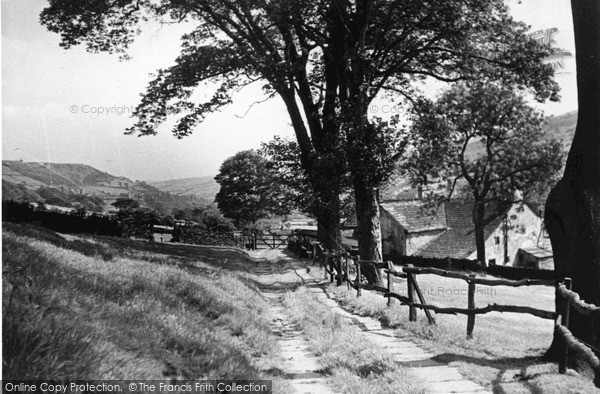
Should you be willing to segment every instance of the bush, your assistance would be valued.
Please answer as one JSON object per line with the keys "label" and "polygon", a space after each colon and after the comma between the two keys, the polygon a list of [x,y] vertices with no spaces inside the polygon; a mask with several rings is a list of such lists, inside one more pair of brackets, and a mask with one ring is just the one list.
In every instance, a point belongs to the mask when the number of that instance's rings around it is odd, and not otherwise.
{"label": "bush", "polygon": [[103,216],[96,214],[86,215],[83,211],[69,213],[65,213],[56,211],[51,211],[41,208],[34,208],[32,204],[25,202],[19,202],[7,200],[3,200],[2,205],[2,220],[17,223],[35,223],[59,232],[66,233],[87,233],[100,235],[121,236],[122,232],[120,227],[116,220],[110,217]]}
{"label": "bush", "polygon": [[210,214],[203,217],[200,224],[196,226],[176,226],[173,232],[173,242],[178,242],[201,245],[226,246],[242,246],[241,237],[235,236],[235,228],[231,221],[218,214]]}

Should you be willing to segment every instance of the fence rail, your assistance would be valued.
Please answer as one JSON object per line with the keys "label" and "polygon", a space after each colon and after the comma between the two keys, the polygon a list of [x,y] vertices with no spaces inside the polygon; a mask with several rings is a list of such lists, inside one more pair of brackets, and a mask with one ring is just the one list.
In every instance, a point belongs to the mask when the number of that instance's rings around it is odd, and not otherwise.
{"label": "fence rail", "polygon": [[[600,307],[581,300],[579,295],[571,290],[571,278],[566,278],[562,283],[549,279],[493,279],[478,277],[473,274],[468,274],[438,268],[406,266],[394,266],[392,262],[374,262],[358,260],[352,256],[324,250],[320,244],[314,242],[312,251],[313,265],[320,264],[324,270],[325,277],[329,276],[331,283],[336,278],[338,286],[345,282],[357,291],[357,297],[361,296],[362,289],[378,292],[388,299],[388,305],[391,305],[391,299],[396,299],[409,308],[409,321],[415,321],[417,308],[423,310],[430,324],[437,324],[433,312],[443,314],[467,314],[467,339],[472,338],[475,322],[475,316],[492,312],[505,312],[529,314],[540,318],[555,320],[555,327],[564,342],[564,350],[559,365],[559,372],[565,374],[569,352],[578,352],[600,376],[600,360],[592,348],[575,337],[569,329],[569,319],[571,309],[578,313],[588,316],[593,315],[600,315]],[[475,301],[476,285],[517,287],[526,286],[556,286],[556,295],[564,300],[561,314],[554,312],[526,306],[490,304],[484,307],[477,307]],[[467,308],[448,307],[427,303],[419,286],[416,275],[429,274],[463,280],[468,283]],[[382,270],[387,276],[387,287],[370,283],[363,283],[365,266],[370,266],[371,270]],[[393,291],[394,277],[406,279],[408,296],[401,295]],[[355,267],[355,272],[351,272],[351,267]],[[355,278],[351,280],[351,274],[355,274]]]}
{"label": "fence rail", "polygon": [[578,313],[588,316],[595,315],[600,315],[600,307],[582,301],[577,293],[571,291],[571,287],[572,283],[571,278],[565,278],[564,282],[557,286],[557,297],[561,297],[563,301],[562,312],[560,322],[556,324],[556,330],[563,340],[563,348],[559,364],[559,373],[563,374],[566,373],[569,355],[570,350],[579,354],[583,359],[587,360],[588,365],[594,370],[597,376],[600,376],[600,360],[591,347],[577,339],[569,329],[571,308]]}
{"label": "fence rail", "polygon": [[[510,280],[502,279],[492,279],[477,277],[473,274],[465,274],[454,271],[449,271],[436,268],[427,268],[407,266],[399,267],[400,271],[394,268],[388,263],[388,268],[383,271],[388,274],[388,288],[375,285],[359,285],[359,288],[382,292],[384,297],[398,299],[402,305],[409,306],[409,321],[416,321],[416,309],[424,310],[430,323],[435,325],[435,319],[429,311],[442,314],[463,314],[468,316],[467,325],[467,338],[472,338],[475,322],[475,316],[492,312],[524,313],[546,319],[556,319],[557,313],[526,306],[490,304],[484,307],[476,307],[475,299],[476,285],[517,287],[539,285],[555,285],[555,281],[535,279]],[[424,298],[416,278],[420,274],[430,274],[467,281],[468,286],[467,301],[468,308],[448,307],[427,303]],[[391,277],[407,278],[407,296],[393,292],[391,288],[393,281]],[[379,263],[370,263],[375,267],[380,268],[385,264]],[[415,294],[421,302],[415,302]],[[357,262],[360,271],[361,262]],[[367,264],[370,262],[362,262]]]}

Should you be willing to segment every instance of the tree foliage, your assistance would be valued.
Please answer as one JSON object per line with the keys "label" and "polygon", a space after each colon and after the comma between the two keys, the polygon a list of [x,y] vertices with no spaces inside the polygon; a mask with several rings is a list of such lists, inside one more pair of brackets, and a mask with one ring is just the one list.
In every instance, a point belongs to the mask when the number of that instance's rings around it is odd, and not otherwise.
{"label": "tree foliage", "polygon": [[286,199],[289,205],[295,209],[307,213],[315,213],[315,207],[320,203],[315,200],[315,196],[311,189],[311,183],[303,169],[300,160],[301,153],[298,145],[296,141],[275,136],[272,140],[261,144],[259,154],[266,159],[267,168],[271,171],[277,179],[277,181],[286,192]]}
{"label": "tree foliage", "polygon": [[[267,159],[267,167],[274,172],[287,202],[294,209],[310,215],[318,215],[319,210],[328,203],[320,196],[313,192],[309,178],[303,169],[300,159],[301,152],[296,141],[275,136],[271,141],[261,144],[260,154]],[[340,216],[346,218],[355,216],[355,211],[350,174],[344,174],[340,180]],[[326,183],[327,174],[322,174],[323,178],[321,182]]]}
{"label": "tree foliage", "polygon": [[[527,104],[526,99],[512,89],[487,81],[467,84],[459,83],[443,93],[435,103],[423,102],[420,109],[413,116],[414,123],[411,132],[411,154],[404,166],[414,182],[423,185],[431,181],[443,181],[452,185],[447,198],[453,193],[456,185],[464,185],[466,192],[475,202],[474,222],[476,235],[483,237],[485,206],[490,202],[502,203],[521,202],[532,194],[548,189],[559,178],[565,155],[560,141],[547,139],[543,131],[544,118],[542,114]],[[484,239],[477,237],[478,259],[485,262]]]}
{"label": "tree foliage", "polygon": [[288,212],[291,208],[282,192],[283,187],[278,181],[273,171],[268,168],[267,160],[253,150],[246,150],[238,153],[224,161],[220,168],[219,174],[215,178],[221,187],[215,198],[218,207],[225,217],[232,219],[236,225],[241,226],[251,224],[272,214],[282,214]]}
{"label": "tree foliage", "polygon": [[116,217],[124,237],[131,237],[152,240],[154,232],[153,225],[159,223],[159,215],[153,210],[145,207],[141,207],[139,202],[136,200],[128,198],[120,198],[111,204],[119,209]]}

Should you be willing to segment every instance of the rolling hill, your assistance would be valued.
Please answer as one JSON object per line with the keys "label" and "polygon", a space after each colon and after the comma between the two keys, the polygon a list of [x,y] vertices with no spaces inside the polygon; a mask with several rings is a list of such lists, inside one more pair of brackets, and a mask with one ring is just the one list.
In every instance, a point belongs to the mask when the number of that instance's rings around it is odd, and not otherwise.
{"label": "rolling hill", "polygon": [[577,122],[577,110],[557,116],[547,117],[546,119],[547,123],[546,128],[546,132],[549,138],[554,138],[562,140],[563,144],[567,150],[569,149],[573,139]]}
{"label": "rolling hill", "polygon": [[178,195],[191,195],[195,196],[200,200],[210,203],[214,202],[215,197],[221,186],[215,181],[213,176],[206,176],[204,177],[194,177],[190,178],[176,179],[154,182],[150,182],[151,185],[163,191]]}
{"label": "rolling hill", "polygon": [[181,209],[206,204],[190,195],[177,195],[163,191],[144,182],[133,181],[125,177],[115,176],[98,170],[88,165],[75,163],[48,163],[13,161],[4,160],[2,164],[2,180],[3,198],[24,201],[42,202],[53,205],[76,208],[82,206],[89,210],[100,211],[107,211],[112,209],[111,203],[122,197],[128,197],[138,200],[143,205],[151,208],[164,215],[171,213],[173,209]]}

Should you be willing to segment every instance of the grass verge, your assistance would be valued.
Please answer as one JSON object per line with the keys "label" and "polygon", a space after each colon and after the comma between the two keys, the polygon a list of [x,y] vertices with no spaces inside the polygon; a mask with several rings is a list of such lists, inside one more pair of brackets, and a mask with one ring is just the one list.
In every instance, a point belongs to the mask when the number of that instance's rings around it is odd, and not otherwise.
{"label": "grass verge", "polygon": [[287,294],[284,301],[288,311],[295,322],[299,324],[307,335],[310,347],[320,359],[326,372],[330,373],[335,389],[340,392],[348,393],[424,393],[423,388],[419,385],[418,380],[407,371],[396,365],[390,357],[379,352],[367,341],[361,337],[360,332],[319,302],[302,286],[294,292]]}

